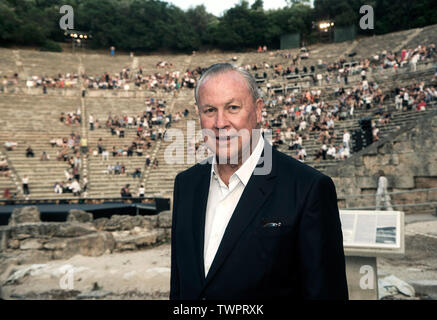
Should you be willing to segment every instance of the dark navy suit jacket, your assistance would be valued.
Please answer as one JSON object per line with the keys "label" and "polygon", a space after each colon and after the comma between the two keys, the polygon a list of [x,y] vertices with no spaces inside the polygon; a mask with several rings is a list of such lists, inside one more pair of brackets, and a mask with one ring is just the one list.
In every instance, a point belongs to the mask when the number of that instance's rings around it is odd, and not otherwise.
{"label": "dark navy suit jacket", "polygon": [[[211,164],[198,164],[178,174],[175,180],[174,191],[171,250],[171,277],[170,300],[210,300],[307,299],[348,299],[342,234],[335,187],[331,178],[308,166],[278,151],[272,150],[272,168],[269,175],[252,175],[238,203],[226,229],[208,274],[205,279],[203,255],[205,218],[210,182]],[[269,227],[265,224],[276,223]]]}

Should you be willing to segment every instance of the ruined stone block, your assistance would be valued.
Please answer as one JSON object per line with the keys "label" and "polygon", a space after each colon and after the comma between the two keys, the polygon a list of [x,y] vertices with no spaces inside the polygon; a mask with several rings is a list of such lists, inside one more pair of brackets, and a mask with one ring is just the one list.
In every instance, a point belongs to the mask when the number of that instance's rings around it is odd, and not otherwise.
{"label": "ruined stone block", "polygon": [[16,239],[10,239],[8,242],[8,248],[13,249],[18,249],[20,246],[20,241]]}
{"label": "ruined stone block", "polygon": [[26,239],[20,242],[20,249],[23,250],[36,250],[41,249],[43,245],[39,239]]}
{"label": "ruined stone block", "polygon": [[54,235],[52,236],[59,237],[78,237],[91,234],[97,232],[97,231],[94,226],[80,223],[61,223],[63,224],[59,224],[57,229]]}
{"label": "ruined stone block", "polygon": [[24,223],[37,223],[41,222],[40,217],[40,213],[37,207],[35,206],[27,206],[23,207],[15,208],[10,216],[8,224],[10,225],[14,225]]}
{"label": "ruined stone block", "polygon": [[170,211],[163,211],[158,214],[158,224],[160,228],[171,228],[172,224],[172,212]]}
{"label": "ruined stone block", "polygon": [[93,217],[92,213],[87,212],[82,210],[75,209],[71,209],[73,210],[70,210],[68,215],[67,218],[67,222],[77,222],[84,223],[91,222],[93,221]]}

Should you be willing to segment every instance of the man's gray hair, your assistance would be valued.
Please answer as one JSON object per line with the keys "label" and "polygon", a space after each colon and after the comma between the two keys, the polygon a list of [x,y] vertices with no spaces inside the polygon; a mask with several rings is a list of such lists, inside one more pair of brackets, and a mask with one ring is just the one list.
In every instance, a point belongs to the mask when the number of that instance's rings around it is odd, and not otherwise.
{"label": "man's gray hair", "polygon": [[195,90],[195,101],[198,106],[198,95],[199,89],[206,80],[211,77],[220,74],[230,71],[235,71],[242,75],[246,82],[250,93],[252,97],[254,102],[259,98],[262,98],[263,95],[261,90],[258,87],[256,81],[252,75],[246,70],[233,64],[227,63],[218,63],[212,65],[205,70],[197,83]]}

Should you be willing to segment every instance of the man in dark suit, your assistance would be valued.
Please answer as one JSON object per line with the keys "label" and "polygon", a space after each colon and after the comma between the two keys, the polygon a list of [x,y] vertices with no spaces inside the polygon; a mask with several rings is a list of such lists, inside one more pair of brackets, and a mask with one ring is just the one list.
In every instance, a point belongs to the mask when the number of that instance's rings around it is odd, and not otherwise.
{"label": "man in dark suit", "polygon": [[[178,174],[175,180],[172,225],[171,280],[170,299],[176,300],[217,299],[348,299],[342,236],[335,187],[330,177],[272,148],[260,132],[262,117],[263,100],[254,80],[249,73],[230,64],[216,64],[206,70],[197,84],[195,96],[207,146],[214,152],[214,156]],[[246,136],[240,132],[250,132]]]}

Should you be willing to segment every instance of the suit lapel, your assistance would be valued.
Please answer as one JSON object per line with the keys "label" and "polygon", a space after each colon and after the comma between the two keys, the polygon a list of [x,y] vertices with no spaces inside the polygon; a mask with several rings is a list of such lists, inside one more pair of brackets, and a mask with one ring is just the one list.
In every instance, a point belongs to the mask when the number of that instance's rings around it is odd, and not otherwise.
{"label": "suit lapel", "polygon": [[242,234],[247,227],[252,221],[256,214],[256,213],[266,200],[272,191],[275,183],[275,175],[276,177],[274,162],[273,163],[271,173],[266,175],[252,175],[234,211],[226,229],[208,274],[205,280],[205,287],[209,283],[226,259]]}
{"label": "suit lapel", "polygon": [[206,210],[208,198],[210,181],[211,165],[210,163],[201,165],[201,171],[199,179],[195,185],[194,192],[195,194],[193,198],[193,221],[192,219],[193,227],[193,233],[195,250],[196,258],[196,266],[200,275],[200,279],[202,279],[202,287],[205,279],[204,262],[204,240],[205,222]]}

